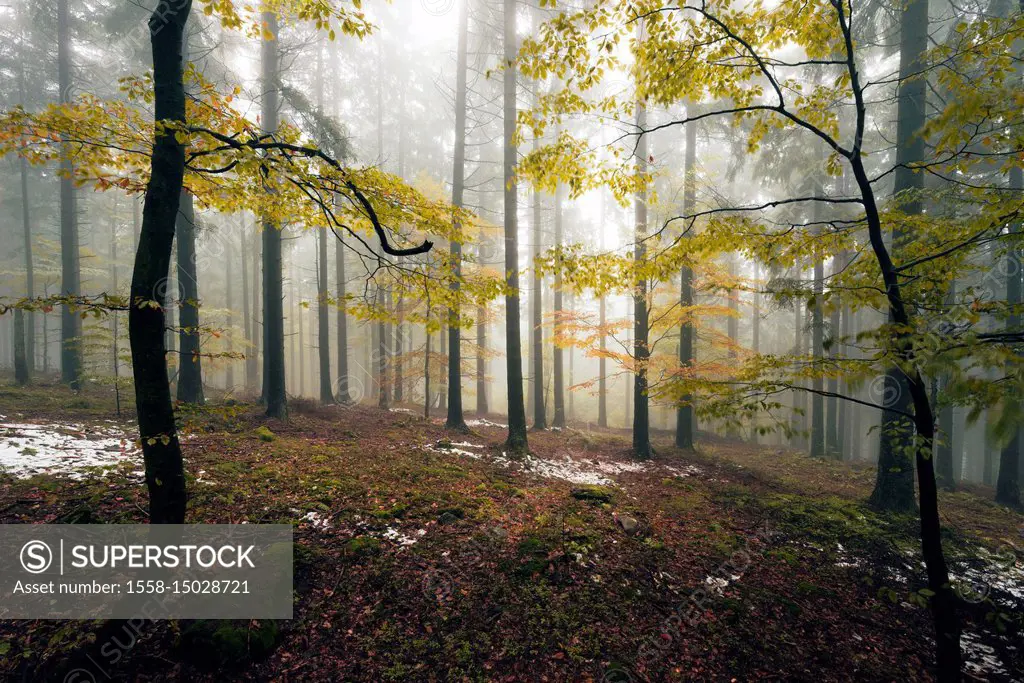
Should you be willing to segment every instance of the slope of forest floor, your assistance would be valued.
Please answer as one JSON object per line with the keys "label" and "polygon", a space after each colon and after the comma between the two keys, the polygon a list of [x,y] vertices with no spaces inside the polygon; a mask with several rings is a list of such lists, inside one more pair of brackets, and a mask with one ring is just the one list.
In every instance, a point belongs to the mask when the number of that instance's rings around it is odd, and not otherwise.
{"label": "slope of forest floor", "polygon": [[[316,406],[297,401],[289,423],[266,420],[254,405],[219,406],[184,416],[190,523],[292,523],[295,527],[295,619],[277,622],[158,622],[144,625],[126,656],[106,671],[115,680],[459,681],[930,680],[933,645],[915,518],[880,515],[863,504],[874,478],[871,467],[812,460],[788,449],[705,438],[694,452],[677,451],[668,434],[657,435],[654,461],[631,460],[625,432],[584,428],[530,433],[531,457],[515,461],[503,454],[501,418],[470,419],[471,434],[450,433],[414,410]],[[16,452],[22,459],[0,477],[0,521],[7,523],[134,523],[146,520],[140,458],[127,441],[120,450],[109,445],[116,428],[131,434],[131,420],[115,417],[109,396],[48,387],[20,390],[0,385],[0,461]],[[977,680],[1010,681],[1024,670],[1021,616],[1024,612],[1023,516],[990,503],[991,490],[980,488],[942,496],[948,551],[963,601],[968,669]],[[0,623],[0,676],[14,680],[58,680],[111,624],[38,620]],[[26,468],[23,460],[45,456],[46,441],[29,446],[34,430],[103,441],[111,466]]]}

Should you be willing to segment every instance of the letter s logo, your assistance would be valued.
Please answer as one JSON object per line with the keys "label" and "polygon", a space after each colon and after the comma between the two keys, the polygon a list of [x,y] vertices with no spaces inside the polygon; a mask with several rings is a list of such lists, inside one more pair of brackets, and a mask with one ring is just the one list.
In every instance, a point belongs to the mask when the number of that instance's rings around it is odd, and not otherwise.
{"label": "letter s logo", "polygon": [[20,557],[21,564],[26,571],[33,574],[39,574],[44,572],[49,568],[52,563],[52,552],[49,546],[44,542],[37,540],[31,540],[25,544],[21,550]]}

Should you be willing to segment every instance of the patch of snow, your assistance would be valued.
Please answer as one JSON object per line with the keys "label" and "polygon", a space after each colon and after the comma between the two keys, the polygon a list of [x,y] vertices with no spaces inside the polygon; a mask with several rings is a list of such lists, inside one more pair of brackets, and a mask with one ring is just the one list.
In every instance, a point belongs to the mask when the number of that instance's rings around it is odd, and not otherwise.
{"label": "patch of snow", "polygon": [[414,545],[423,536],[427,533],[425,529],[419,529],[414,536],[407,535],[398,529],[393,527],[388,527],[382,534],[383,538],[396,543],[402,547]]}
{"label": "patch of snow", "polygon": [[457,455],[479,460],[485,460],[504,468],[515,467],[545,478],[558,479],[576,484],[589,485],[610,485],[615,483],[611,476],[617,474],[655,471],[661,468],[679,476],[689,476],[703,472],[698,468],[691,465],[679,467],[650,462],[634,461],[604,461],[582,458],[574,458],[572,453],[563,452],[555,459],[544,458],[529,454],[520,459],[514,460],[509,458],[506,451],[497,456],[482,452],[471,452],[459,447],[482,449],[486,448],[481,445],[464,442],[441,445],[437,443],[423,446],[427,451]]}
{"label": "patch of snow", "polygon": [[977,634],[965,630],[961,636],[961,645],[964,655],[964,667],[973,674],[985,677],[993,675],[1007,675],[1008,672],[1003,663],[995,653],[995,649],[981,642]]}
{"label": "patch of snow", "polygon": [[0,469],[18,478],[25,478],[38,474],[63,474],[79,480],[87,474],[84,470],[95,467],[112,468],[129,461],[141,469],[141,453],[128,433],[120,427],[103,425],[12,423],[0,423]]}
{"label": "patch of snow", "polygon": [[482,426],[486,427],[507,428],[507,424],[498,423],[484,419],[480,418],[466,421],[466,425],[470,427],[475,427]]}
{"label": "patch of snow", "polygon": [[329,518],[316,511],[308,511],[302,518],[302,519],[310,522],[314,528],[323,530],[330,529],[332,525]]}

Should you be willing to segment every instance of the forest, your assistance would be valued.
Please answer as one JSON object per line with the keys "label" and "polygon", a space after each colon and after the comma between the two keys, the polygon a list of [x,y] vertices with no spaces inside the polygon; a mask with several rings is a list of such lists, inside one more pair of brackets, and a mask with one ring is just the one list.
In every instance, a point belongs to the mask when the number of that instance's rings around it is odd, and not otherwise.
{"label": "forest", "polygon": [[[1024,323],[1024,0],[106,0],[7,0],[0,9],[0,522],[0,679],[15,681],[731,681],[1024,681]],[[250,595],[247,613],[152,616],[112,597],[77,619],[52,611],[29,616],[8,584],[35,573],[19,532],[124,527],[287,529],[287,618],[275,618]]]}

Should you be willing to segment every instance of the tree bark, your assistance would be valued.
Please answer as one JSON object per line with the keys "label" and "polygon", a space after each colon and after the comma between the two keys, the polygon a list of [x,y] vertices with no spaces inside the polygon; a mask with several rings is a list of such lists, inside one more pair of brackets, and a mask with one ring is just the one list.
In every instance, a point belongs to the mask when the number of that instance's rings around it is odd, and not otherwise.
{"label": "tree bark", "polygon": [[177,279],[182,299],[179,303],[178,327],[179,367],[177,386],[177,400],[184,403],[199,404],[203,402],[202,372],[199,325],[199,297],[196,264],[196,244],[194,198],[183,188],[179,208],[176,230],[177,250]]}
{"label": "tree bark", "polygon": [[[453,240],[450,244],[450,252],[453,268],[451,289],[453,293],[453,306],[449,309],[448,408],[445,428],[463,431],[467,430],[463,414],[461,365],[461,312],[458,300],[462,275],[461,259],[462,255],[462,243]],[[457,60],[455,112],[455,143],[453,170],[452,203],[457,210],[463,206],[465,185],[466,129],[468,53],[468,10],[469,0],[463,0],[460,9]],[[457,223],[455,227],[460,230],[462,225]]]}
{"label": "tree bark", "polygon": [[333,387],[331,379],[330,356],[330,337],[328,304],[327,231],[325,227],[321,226],[318,231],[318,347],[320,402],[324,404],[330,404],[335,402]]}
{"label": "tree bark", "polygon": [[[680,281],[680,306],[685,312],[680,328],[679,361],[681,371],[691,372],[694,362],[694,353],[695,331],[691,309],[694,303],[692,270],[688,265],[681,268]],[[691,121],[685,128],[684,182],[684,212],[694,212],[696,197],[696,185],[695,178],[697,123]],[[694,445],[694,411],[692,394],[687,393],[682,399],[677,409],[675,439],[676,448],[692,449]]]}
{"label": "tree bark", "polygon": [[[1002,449],[996,491],[996,502],[1016,508],[1021,508],[1021,495],[1019,481],[1019,471],[1021,458],[1022,430],[1021,426],[1017,424],[1009,441]],[[1006,272],[1007,304],[1010,308],[1010,313],[1007,319],[1006,326],[1008,332],[1019,332],[1021,325],[1020,309],[1022,302],[1021,256],[1019,248],[1013,246],[1008,254]],[[1021,190],[1024,186],[1022,171],[1018,166],[1010,170],[1009,184],[1012,189]],[[1013,411],[1019,412],[1020,397],[1014,394],[1007,399]],[[1011,376],[1020,361],[1009,361],[1007,365],[1007,373]],[[1009,229],[1013,233],[1020,233],[1020,222],[1011,225]]]}
{"label": "tree bark", "polygon": [[[566,427],[565,385],[564,374],[564,353],[559,343],[560,335],[563,328],[563,306],[562,275],[560,269],[555,271],[553,291],[553,329],[554,333],[553,354],[553,403],[554,407],[553,426],[561,429]],[[562,189],[560,185],[555,188],[554,207],[554,247],[562,247],[563,235]]]}
{"label": "tree bark", "polygon": [[[150,498],[150,522],[157,524],[182,524],[185,518],[186,491],[181,449],[176,429],[167,371],[165,337],[166,288],[160,288],[168,276],[185,164],[185,147],[177,141],[173,131],[157,131],[151,159],[152,170],[146,193],[141,230],[132,278],[129,329],[139,429],[145,466],[145,476]],[[184,29],[191,7],[191,0],[176,2],[163,0],[149,20],[153,62],[155,120],[185,123],[185,101],[182,48]]]}
{"label": "tree bark", "polygon": [[[820,256],[816,254],[814,265],[813,293],[814,303],[812,310],[812,353],[814,366],[816,370],[813,380],[812,411],[811,457],[822,458],[826,456],[825,422],[823,394],[824,388],[824,379],[821,373],[824,356],[823,346],[824,342],[823,296],[824,290],[824,263]],[[815,201],[816,215],[820,203]],[[815,227],[815,231],[820,234],[820,228]]]}
{"label": "tree bark", "polygon": [[[75,187],[73,183],[74,168],[65,144],[59,166],[60,202],[61,282],[61,292],[63,296],[76,297],[80,295],[80,276],[79,237]],[[81,319],[69,304],[62,307],[61,326],[61,367],[62,381],[76,391],[80,388],[81,360],[80,351]],[[70,103],[72,93],[72,74],[70,25],[68,0],[58,0],[57,6],[58,26],[58,74],[59,100],[61,104]]]}
{"label": "tree bark", "polygon": [[[266,409],[266,416],[280,419],[287,419],[287,405],[284,332],[281,226],[266,218],[263,223],[263,274],[264,378]],[[272,38],[261,42],[262,82],[263,95],[262,110],[263,130],[272,135],[278,127],[278,102],[279,94],[276,82],[278,75],[278,25],[276,12],[264,11],[262,17],[267,30]]]}
{"label": "tree bark", "polygon": [[[646,459],[653,456],[650,440],[648,381],[647,363],[650,355],[649,342],[649,322],[648,283],[645,277],[640,276],[634,284],[633,304],[634,308],[634,330],[633,353],[635,368],[633,394],[634,403],[632,445],[635,458]],[[647,211],[647,189],[641,189],[636,194],[634,200],[635,237],[634,260],[638,268],[646,261]],[[640,132],[635,151],[636,169],[638,173],[646,172],[648,151],[647,137],[643,132],[646,126],[646,111],[644,103],[637,101],[636,126]],[[642,21],[638,31],[638,37],[642,37]]]}
{"label": "tree bark", "polygon": [[[28,160],[21,155],[19,163],[23,234],[25,271],[25,296],[30,300],[34,298],[34,271],[31,217],[28,181]],[[26,370],[28,374],[27,383],[31,380],[31,375],[35,370],[35,329],[34,314],[30,311],[24,311],[25,339],[24,344],[27,361]],[[24,62],[22,58],[19,68],[19,96],[22,103],[27,104],[27,89],[25,83]]]}
{"label": "tree bark", "polygon": [[524,403],[520,318],[520,297],[518,251],[518,202],[515,169],[518,160],[515,139],[517,110],[516,109],[517,75],[516,58],[518,46],[516,31],[516,0],[503,0],[504,14],[504,53],[505,69],[503,81],[503,125],[504,141],[503,168],[504,190],[504,251],[506,286],[505,300],[507,388],[508,408],[508,434],[505,447],[513,455],[524,455],[528,450],[526,413]]}

